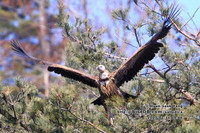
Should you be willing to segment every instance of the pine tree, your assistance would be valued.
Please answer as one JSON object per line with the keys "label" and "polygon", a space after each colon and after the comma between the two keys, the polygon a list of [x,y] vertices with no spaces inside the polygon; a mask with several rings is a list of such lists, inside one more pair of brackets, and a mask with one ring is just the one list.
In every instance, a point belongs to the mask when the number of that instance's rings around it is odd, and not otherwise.
{"label": "pine tree", "polygon": [[[153,60],[145,66],[132,81],[124,84],[121,89],[132,94],[140,94],[138,98],[125,103],[121,98],[114,97],[115,102],[107,101],[112,108],[114,114],[114,124],[110,125],[103,107],[90,104],[99,94],[98,90],[71,79],[65,79],[61,87],[56,81],[58,77],[51,77],[52,84],[49,97],[42,97],[40,93],[35,85],[21,78],[15,78],[15,86],[0,86],[0,130],[3,132],[198,132],[199,118],[199,69],[200,65],[199,60],[199,45],[198,40],[199,33],[189,36],[183,32],[188,29],[181,22],[178,18],[174,25],[176,30],[171,30],[167,37],[161,40],[164,46]],[[59,11],[57,26],[63,29],[63,38],[66,38],[65,45],[65,65],[93,75],[97,75],[96,66],[103,63],[110,72],[115,70],[127,59],[122,49],[121,53],[118,44],[114,41],[107,43],[103,42],[103,35],[107,32],[105,28],[97,29],[86,19],[71,16],[65,13],[65,8],[61,0],[58,5]],[[162,0],[159,4],[155,2],[151,6],[147,5],[141,1],[134,1],[136,5],[143,8],[146,12],[146,16],[145,20],[141,17],[137,23],[133,24],[131,16],[129,16],[130,6],[125,9],[115,9],[112,13],[113,19],[117,22],[122,23],[125,33],[134,33],[138,47],[144,44],[148,39],[145,35],[151,36],[157,32],[162,25],[163,20],[161,15],[168,13],[171,6],[166,6]],[[127,48],[125,38],[122,47]],[[177,114],[172,113],[166,113],[169,111],[177,111]],[[159,12],[149,6],[158,8]],[[146,112],[148,111],[155,111],[151,114]],[[160,111],[167,111],[161,114]]]}

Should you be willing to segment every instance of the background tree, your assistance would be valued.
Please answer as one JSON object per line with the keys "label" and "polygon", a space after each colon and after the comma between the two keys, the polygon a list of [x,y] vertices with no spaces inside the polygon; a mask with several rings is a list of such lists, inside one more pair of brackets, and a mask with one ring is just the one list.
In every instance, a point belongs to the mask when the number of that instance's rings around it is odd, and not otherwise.
{"label": "background tree", "polygon": [[[187,20],[181,18],[182,13],[178,16],[179,20],[176,23],[168,36],[161,41],[166,45],[160,51],[156,58],[152,61],[130,82],[123,85],[122,89],[133,94],[140,93],[140,96],[135,100],[128,103],[120,102],[118,104],[110,102],[109,105],[115,104],[113,111],[115,115],[114,125],[110,126],[106,115],[102,107],[94,106],[89,103],[98,97],[98,90],[69,79],[59,80],[57,75],[51,76],[51,90],[48,100],[41,96],[42,93],[38,92],[39,87],[43,89],[44,83],[39,81],[44,77],[39,75],[45,70],[31,63],[15,57],[11,59],[8,42],[13,36],[22,42],[24,48],[38,57],[53,62],[65,61],[65,65],[97,76],[96,65],[103,64],[112,72],[122,64],[126,59],[126,55],[130,56],[135,50],[146,42],[148,38],[158,31],[161,26],[163,21],[161,15],[169,11],[170,3],[163,1],[125,1],[117,3],[112,1],[100,3],[106,5],[106,12],[108,11],[112,19],[106,13],[98,11],[100,17],[95,16],[96,10],[91,8],[92,2],[85,0],[78,2],[67,0],[66,2],[58,1],[59,14],[56,14],[51,10],[56,9],[55,2],[48,2],[42,3],[35,1],[30,1],[24,2],[2,1],[0,17],[3,21],[0,22],[2,31],[1,36],[1,47],[3,48],[1,62],[1,76],[2,83],[0,87],[1,94],[0,95],[0,127],[2,132],[14,131],[19,132],[29,131],[36,132],[152,132],[197,132],[199,121],[199,79],[200,81],[199,72],[199,27],[190,23],[197,14],[199,9]],[[183,112],[176,114],[171,113],[157,114],[138,113],[130,112],[138,110],[169,111],[178,110]],[[19,75],[28,81],[18,78],[13,78],[13,75]],[[168,105],[168,107],[154,107],[151,105]],[[109,26],[99,23],[109,20]],[[62,28],[62,38],[58,35],[61,31],[58,27]],[[7,84],[13,84],[13,79],[15,79],[15,85],[11,86]],[[184,107],[174,107],[174,105],[183,105]],[[41,49],[35,44],[42,44]],[[65,44],[65,54],[62,53]],[[92,11],[93,15],[89,15]],[[57,26],[53,25],[57,22]]]}
{"label": "background tree", "polygon": [[[56,33],[60,33],[59,32],[55,25],[56,21],[56,17],[55,17],[54,13],[49,13],[48,10],[53,10],[49,2],[43,0],[41,1],[21,1],[23,0],[15,1],[11,1],[7,0],[0,3],[2,8],[1,12],[1,26],[2,32],[1,38],[2,40],[2,46],[6,50],[1,52],[4,58],[10,58],[10,52],[7,50],[11,48],[9,48],[6,40],[10,40],[14,35],[14,38],[20,40],[26,49],[30,50],[33,55],[37,54],[41,58],[49,59],[50,54],[52,62],[60,61],[63,56],[64,50],[64,44],[62,43],[63,39],[57,40],[54,39],[57,38]],[[11,58],[10,60],[2,59],[3,65],[2,63],[2,68],[7,71],[9,70],[18,69],[10,74],[5,74],[6,78],[4,77],[5,84],[10,84],[14,80],[10,79],[11,75],[18,75],[23,71],[24,71],[23,75],[26,75],[27,79],[29,76],[29,80],[36,82],[39,89],[44,92],[45,96],[48,96],[49,84],[49,74],[46,70],[46,68],[42,69],[39,67],[35,66],[30,62],[28,65],[24,59],[20,60],[15,58],[14,57],[13,62]],[[52,50],[56,49],[58,53],[50,52],[50,47]],[[60,43],[55,42],[57,41]]]}

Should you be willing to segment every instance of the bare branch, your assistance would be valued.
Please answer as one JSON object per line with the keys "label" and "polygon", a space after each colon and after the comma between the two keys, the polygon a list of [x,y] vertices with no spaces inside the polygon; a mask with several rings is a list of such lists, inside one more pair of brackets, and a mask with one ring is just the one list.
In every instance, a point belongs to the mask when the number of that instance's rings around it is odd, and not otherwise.
{"label": "bare branch", "polygon": [[153,65],[149,64],[148,67],[154,70],[158,75],[164,79],[166,78],[163,74],[156,69]]}
{"label": "bare branch", "polygon": [[164,73],[164,77],[166,77],[167,72],[169,72],[172,68],[176,66],[177,64],[175,62],[175,64],[168,68]]}
{"label": "bare branch", "polygon": [[[143,74],[137,74],[137,76],[146,75],[148,74],[155,73],[155,71],[150,71],[152,72],[141,73]],[[162,71],[166,69],[169,69],[169,67],[163,67],[165,68],[158,69],[158,71]],[[147,68],[148,66],[149,65],[145,65],[144,68]],[[170,69],[173,70],[177,70],[175,69]]]}
{"label": "bare branch", "polygon": [[115,37],[120,41],[121,41],[126,44],[135,48],[137,48],[137,47],[128,42],[127,42],[123,40],[118,36],[115,34]]}
{"label": "bare branch", "polygon": [[[147,7],[149,10],[150,11],[157,14],[161,16],[162,15],[158,12],[157,12],[147,5],[146,2],[142,1],[140,1],[143,5]],[[142,8],[142,7],[141,6],[141,8]]]}
{"label": "bare branch", "polygon": [[111,58],[124,60],[125,60],[129,59],[125,57],[121,57],[113,55],[108,53],[104,53],[105,55]]}
{"label": "bare branch", "polygon": [[191,19],[195,16],[196,12],[198,11],[200,7],[198,7],[194,13],[190,18],[180,29],[181,31],[184,26],[185,28],[185,25],[187,25]]}
{"label": "bare branch", "polygon": [[[196,39],[198,38],[194,38],[190,36],[185,33],[176,25],[172,19],[170,19],[172,23],[175,27],[177,31],[181,33],[183,35],[191,40],[193,40],[199,47],[200,45],[200,44],[198,40]],[[196,33],[199,34],[199,33],[200,32]]]}
{"label": "bare branch", "polygon": [[165,81],[164,80],[156,79],[151,79],[149,78],[146,80],[151,81],[161,83],[165,83]]}
{"label": "bare branch", "polygon": [[[185,97],[191,104],[195,105],[196,100],[195,99],[189,92],[187,92],[183,89],[176,85],[169,82],[169,85],[174,88],[180,91],[181,93],[185,95]],[[165,79],[169,80],[165,77],[165,75],[158,71],[154,66],[149,64],[148,67],[152,68],[158,75],[164,79]]]}
{"label": "bare branch", "polygon": [[136,39],[137,43],[138,43],[139,47],[141,47],[141,43],[139,41],[136,28],[134,27],[133,27]]}

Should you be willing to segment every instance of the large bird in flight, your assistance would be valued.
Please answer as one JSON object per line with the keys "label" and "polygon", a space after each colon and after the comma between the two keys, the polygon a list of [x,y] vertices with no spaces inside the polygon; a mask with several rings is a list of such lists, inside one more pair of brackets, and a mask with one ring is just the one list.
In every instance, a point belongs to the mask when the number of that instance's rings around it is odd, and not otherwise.
{"label": "large bird in flight", "polygon": [[178,8],[174,6],[171,9],[171,10],[167,16],[166,16],[162,27],[159,32],[154,35],[147,43],[139,48],[126,62],[121,65],[118,69],[111,73],[102,65],[97,66],[97,70],[99,71],[99,75],[97,76],[93,76],[81,71],[76,70],[72,68],[58,64],[51,63],[37,58],[29,55],[21,46],[19,42],[15,40],[11,41],[10,44],[12,45],[12,49],[17,53],[26,57],[37,63],[45,65],[48,67],[48,71],[53,72],[60,74],[65,77],[73,79],[79,81],[92,87],[98,88],[100,95],[96,100],[92,102],[95,105],[103,105],[105,109],[105,111],[110,113],[110,108],[106,105],[105,100],[110,98],[113,96],[119,96],[126,99],[130,98],[134,98],[138,96],[133,96],[121,90],[120,87],[124,82],[129,81],[144,67],[144,65],[154,58],[155,55],[163,45],[162,43],[156,41],[165,37],[169,31],[172,25],[172,21],[170,20],[174,20],[178,15],[180,11],[176,9]]}

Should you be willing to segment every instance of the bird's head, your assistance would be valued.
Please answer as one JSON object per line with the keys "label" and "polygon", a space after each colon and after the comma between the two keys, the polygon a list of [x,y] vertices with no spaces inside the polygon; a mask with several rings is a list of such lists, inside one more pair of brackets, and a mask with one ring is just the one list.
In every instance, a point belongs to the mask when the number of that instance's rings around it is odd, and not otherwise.
{"label": "bird's head", "polygon": [[101,73],[102,73],[106,70],[104,65],[98,65],[96,69]]}

